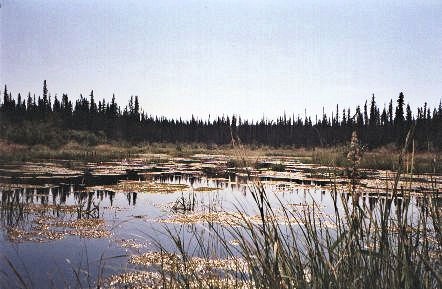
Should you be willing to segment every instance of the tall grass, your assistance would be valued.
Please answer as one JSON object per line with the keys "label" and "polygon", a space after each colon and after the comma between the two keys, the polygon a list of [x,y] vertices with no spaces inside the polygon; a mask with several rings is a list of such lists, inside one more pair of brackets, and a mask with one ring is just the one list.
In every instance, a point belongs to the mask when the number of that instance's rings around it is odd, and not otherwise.
{"label": "tall grass", "polygon": [[[295,155],[305,157],[305,162],[312,162],[318,164],[329,166],[347,167],[351,165],[347,158],[348,151],[346,147],[338,147],[330,149],[319,149],[308,151],[299,151],[300,153]],[[366,169],[389,170],[396,171],[398,168],[397,158],[400,151],[390,149],[386,150],[380,149],[381,150],[367,151],[364,152],[364,157],[361,161],[360,167]],[[415,173],[442,173],[442,163],[441,154],[437,152],[433,153],[425,152],[414,153],[414,169]]]}
{"label": "tall grass", "polygon": [[[436,189],[419,199],[414,210],[410,210],[410,195],[398,199],[397,184],[382,198],[377,198],[377,205],[373,207],[366,204],[368,195],[357,191],[354,186],[349,186],[347,193],[339,193],[335,186],[330,193],[333,199],[334,215],[327,217],[317,217],[321,207],[315,203],[304,210],[293,210],[280,199],[279,206],[271,205],[265,187],[258,182],[250,190],[259,217],[252,220],[245,210],[238,208],[240,221],[219,226],[208,222],[212,238],[218,241],[223,252],[227,252],[228,257],[233,257],[239,254],[246,265],[240,276],[242,283],[226,287],[267,288],[441,288],[442,217],[439,203],[439,193]],[[173,231],[168,231],[180,254],[181,267],[186,267],[196,249],[189,251],[184,249],[185,240]],[[161,273],[170,280],[174,280],[184,288],[219,288],[215,286],[204,286],[200,283],[182,282],[183,274],[172,274],[166,270]],[[204,241],[197,241],[200,251],[209,252],[209,247]],[[403,166],[403,154],[406,150],[406,145],[399,158],[398,167]],[[237,239],[238,247],[232,247],[228,240],[232,238]],[[205,278],[197,275],[191,275],[192,280],[200,280]],[[204,240],[196,231],[194,239]],[[400,168],[397,173],[397,180],[401,174]],[[214,253],[206,254],[209,259]]]}
{"label": "tall grass", "polygon": [[[337,192],[333,192],[335,211],[334,217],[326,218],[317,218],[319,207],[317,203],[302,212],[289,209],[281,201],[282,213],[273,208],[262,185],[257,184],[251,191],[260,220],[251,220],[245,211],[241,211],[241,225],[224,224],[221,229],[212,223],[208,223],[211,230],[211,237],[217,240],[228,257],[233,257],[239,254],[246,265],[239,278],[243,282],[237,287],[256,288],[438,288],[442,285],[441,272],[441,254],[442,244],[440,208],[436,205],[438,197],[436,192],[422,199],[417,212],[409,212],[409,200],[400,201],[389,198],[381,200],[376,208],[370,209],[362,199],[357,203],[353,203]],[[170,269],[162,272],[169,282],[184,285],[180,288],[220,288],[201,285],[202,276],[182,273]],[[174,231],[169,231],[181,257],[179,268],[186,268],[196,249],[186,251],[188,240],[182,238]],[[213,258],[213,253],[201,235],[195,231],[195,238],[200,251],[206,252],[206,258]],[[237,239],[239,247],[233,249],[228,240],[232,238]],[[220,283],[229,288],[237,288],[231,284],[227,286],[219,276]],[[202,286],[189,286],[190,283]]]}

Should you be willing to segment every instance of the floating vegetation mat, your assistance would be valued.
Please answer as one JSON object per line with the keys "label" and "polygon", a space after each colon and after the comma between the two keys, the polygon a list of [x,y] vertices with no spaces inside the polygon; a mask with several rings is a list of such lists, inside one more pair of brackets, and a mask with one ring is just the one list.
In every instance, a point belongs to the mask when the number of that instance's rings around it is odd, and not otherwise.
{"label": "floating vegetation mat", "polygon": [[135,265],[144,267],[142,271],[127,272],[122,274],[111,276],[106,282],[107,288],[180,288],[186,287],[191,288],[245,288],[246,282],[238,277],[247,275],[247,264],[242,258],[213,259],[194,257],[184,257],[176,254],[160,252],[149,252],[141,255],[134,255],[129,259],[129,263]]}
{"label": "floating vegetation mat", "polygon": [[36,217],[28,228],[8,227],[6,231],[8,239],[13,242],[22,242],[26,241],[37,242],[45,242],[55,240],[59,240],[69,235],[72,236],[78,236],[82,238],[94,239],[103,238],[108,238],[111,236],[111,232],[105,226],[104,220],[95,218],[87,219],[81,219],[65,220],[58,217],[41,215]]}
{"label": "floating vegetation mat", "polygon": [[[0,188],[4,191],[12,190],[25,189],[29,191],[30,190],[55,188],[57,186],[49,184],[44,185],[26,184],[20,184],[8,183],[0,182]],[[4,179],[4,176],[0,176],[3,177]]]}
{"label": "floating vegetation mat", "polygon": [[5,165],[0,166],[0,174],[11,174],[34,175],[48,175],[46,176],[55,175],[74,175],[81,174],[81,171],[67,168],[55,163],[51,162],[45,162],[37,163],[27,162],[22,164],[9,166]]}
{"label": "floating vegetation mat", "polygon": [[131,249],[140,249],[148,247],[148,243],[146,243],[138,242],[137,240],[133,239],[123,239],[119,240],[116,240],[116,241],[121,247]]}
{"label": "floating vegetation mat", "polygon": [[198,187],[193,189],[195,190],[193,191],[198,192],[208,192],[220,190],[219,188],[213,187]]}
{"label": "floating vegetation mat", "polygon": [[[164,219],[158,219],[157,221],[161,223],[180,224],[188,224],[207,223],[205,222],[212,223],[216,223],[229,225],[238,226],[243,222],[241,214],[237,213],[225,212],[199,212],[197,213],[181,213],[170,216]],[[247,214],[243,216],[248,216]]]}
{"label": "floating vegetation mat", "polygon": [[16,242],[30,241],[37,242],[45,242],[53,240],[58,240],[62,239],[66,235],[65,232],[60,232],[54,231],[49,229],[49,227],[39,226],[40,227],[35,227],[29,231],[13,227],[7,229],[7,237],[9,241]]}
{"label": "floating vegetation mat", "polygon": [[[388,196],[392,197],[393,193],[394,185],[394,181],[388,180],[360,180],[360,182],[356,185],[354,190],[350,184],[336,184],[328,185],[326,188],[331,191],[335,190],[340,193],[344,193],[353,192],[358,195],[371,196]],[[399,181],[397,187],[397,195],[401,197],[407,197],[411,196],[420,197],[424,197],[429,194],[438,193],[442,191],[442,186],[438,184],[411,182]]]}
{"label": "floating vegetation mat", "polygon": [[146,193],[164,193],[162,194],[173,193],[183,191],[189,188],[189,186],[184,184],[176,184],[160,183],[148,181],[122,181],[115,185],[94,187],[89,188],[92,190],[103,190],[110,191],[118,193],[119,192],[125,193],[129,192]]}
{"label": "floating vegetation mat", "polygon": [[[436,182],[436,180],[433,182],[422,182],[422,180],[416,179],[417,180],[411,179],[407,180],[400,180],[397,185],[398,191],[403,192],[419,193],[420,192],[434,192],[442,190],[442,183]],[[386,191],[390,191],[394,188],[395,182],[394,184],[394,179],[365,179],[360,182],[364,187],[362,189],[369,193],[373,192]]]}
{"label": "floating vegetation mat", "polygon": [[231,288],[253,288],[250,281],[239,280],[236,278],[226,278],[214,277],[201,279],[191,278],[195,276],[187,276],[188,279],[179,281],[170,277],[170,276],[157,272],[145,271],[134,271],[112,276],[105,281],[104,288],[113,289],[119,288],[132,289],[160,289],[169,288],[173,289],[184,288],[194,289]]}
{"label": "floating vegetation mat", "polygon": [[[232,227],[247,226],[247,224],[259,225],[262,224],[262,219],[260,215],[252,215],[236,212],[224,212],[226,211],[207,212],[201,211],[203,212],[182,213],[178,213],[162,219],[155,219],[154,221],[161,223],[174,224],[188,224],[188,225],[205,223],[214,224],[219,224]],[[305,216],[309,216],[318,222],[322,226],[330,228],[336,228],[336,226],[331,220],[331,216],[323,212],[320,207],[307,204],[287,204],[288,208],[292,211],[288,211],[281,209],[275,209],[274,214],[266,215],[265,216],[266,223],[272,222],[281,225],[290,225],[288,224],[299,225],[305,223]]]}
{"label": "floating vegetation mat", "polygon": [[122,212],[130,210],[130,208],[123,207],[117,206],[102,206],[101,209],[106,210],[110,210],[116,212]]}
{"label": "floating vegetation mat", "polygon": [[179,272],[187,271],[197,273],[202,273],[216,269],[231,270],[229,271],[243,272],[247,269],[246,264],[242,259],[238,258],[216,259],[210,259],[197,257],[187,258],[183,258],[183,256],[177,254],[161,252],[148,252],[141,255],[134,255],[129,259],[129,263],[136,265],[140,265],[149,267],[155,265],[161,266],[163,270],[170,271],[181,271]]}
{"label": "floating vegetation mat", "polygon": [[129,272],[117,275],[112,275],[105,283],[105,288],[113,288],[142,289],[149,289],[164,288],[164,282],[165,280],[161,274],[157,272],[139,271],[134,272]]}
{"label": "floating vegetation mat", "polygon": [[41,213],[49,211],[53,211],[57,212],[66,213],[68,214],[75,213],[79,210],[80,210],[80,206],[76,205],[62,205],[46,204],[40,205],[42,204],[26,204],[22,207],[24,211],[30,213]]}
{"label": "floating vegetation mat", "polygon": [[[249,222],[253,224],[261,224],[261,217],[258,215],[249,215],[240,213],[226,212],[197,212],[199,213],[180,214],[176,214],[164,219],[156,220],[161,223],[182,224],[212,223],[214,223],[232,226],[240,226],[245,223]],[[274,221],[281,224],[288,223],[298,223],[300,222],[297,218],[293,217],[287,217],[282,215],[280,216],[267,216],[268,221]]]}

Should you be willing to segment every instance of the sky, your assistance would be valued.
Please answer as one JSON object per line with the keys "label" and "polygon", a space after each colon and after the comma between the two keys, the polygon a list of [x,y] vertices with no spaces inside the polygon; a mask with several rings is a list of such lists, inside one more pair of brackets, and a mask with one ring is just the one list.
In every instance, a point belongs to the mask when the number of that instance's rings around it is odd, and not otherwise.
{"label": "sky", "polygon": [[96,99],[110,100],[114,92],[119,104],[125,105],[131,95],[138,95],[143,109],[147,114],[187,119],[193,115],[202,118],[236,114],[248,119],[275,118],[284,114],[303,116],[305,111],[314,118],[315,114],[321,115],[323,107],[330,113],[339,103],[340,109],[362,104],[374,93],[380,107],[404,91],[406,101],[415,107],[426,102],[437,107],[442,96],[442,1],[314,1],[258,1],[220,0],[216,1],[170,0],[153,1],[35,0],[0,0],[0,84],[6,84],[14,94],[41,93],[43,80],[47,79],[49,91],[52,95],[66,93],[73,98],[89,94],[93,88]]}

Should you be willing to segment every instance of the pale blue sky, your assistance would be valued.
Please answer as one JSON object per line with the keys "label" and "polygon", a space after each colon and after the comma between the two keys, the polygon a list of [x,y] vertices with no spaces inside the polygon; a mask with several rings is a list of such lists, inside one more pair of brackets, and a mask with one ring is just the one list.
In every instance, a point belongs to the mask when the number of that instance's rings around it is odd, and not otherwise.
{"label": "pale blue sky", "polygon": [[113,92],[121,104],[125,104],[131,95],[139,95],[143,109],[150,114],[187,118],[192,114],[203,117],[237,113],[246,118],[258,119],[264,114],[271,119],[286,112],[303,115],[305,107],[309,115],[321,114],[323,105],[329,112],[337,105],[353,108],[375,93],[380,106],[403,90],[407,101],[415,106],[426,101],[433,106],[438,104],[442,96],[442,1],[207,1],[163,0],[159,1],[25,0],[1,0],[1,31],[0,84],[6,84],[14,93],[41,92],[42,80],[47,79],[51,94],[68,93],[72,98],[94,89],[96,97],[110,99]]}

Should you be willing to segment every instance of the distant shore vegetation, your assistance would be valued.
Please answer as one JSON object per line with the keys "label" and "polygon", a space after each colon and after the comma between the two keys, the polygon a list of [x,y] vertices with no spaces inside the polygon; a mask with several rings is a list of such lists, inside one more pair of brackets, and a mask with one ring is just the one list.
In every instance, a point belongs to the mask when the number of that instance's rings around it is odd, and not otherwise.
{"label": "distant shore vegetation", "polygon": [[13,95],[5,84],[0,105],[0,138],[11,143],[26,145],[43,145],[53,148],[59,148],[71,142],[92,146],[114,142],[127,143],[134,145],[142,143],[200,143],[210,145],[224,145],[236,142],[253,146],[270,146],[276,148],[286,147],[299,148],[331,148],[346,144],[350,140],[352,132],[356,131],[360,141],[367,150],[389,147],[394,148],[403,144],[406,134],[411,126],[415,126],[414,138],[416,151],[437,152],[442,151],[442,103],[436,108],[430,108],[425,102],[415,115],[410,106],[405,103],[404,93],[400,93],[396,101],[391,100],[388,105],[382,108],[378,107],[374,94],[363,106],[357,106],[354,110],[337,106],[330,116],[324,112],[322,116],[310,116],[298,117],[284,115],[275,120],[262,119],[257,121],[243,120],[239,115],[223,116],[205,120],[193,117],[189,120],[175,119],[152,116],[140,108],[138,96],[131,97],[129,103],[123,107],[116,103],[115,94],[109,103],[104,99],[97,101],[92,90],[87,98],[82,95],[74,101],[64,94],[60,97],[49,93],[46,81],[44,81],[41,95]]}

